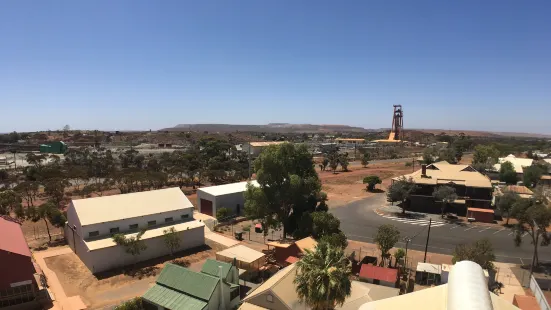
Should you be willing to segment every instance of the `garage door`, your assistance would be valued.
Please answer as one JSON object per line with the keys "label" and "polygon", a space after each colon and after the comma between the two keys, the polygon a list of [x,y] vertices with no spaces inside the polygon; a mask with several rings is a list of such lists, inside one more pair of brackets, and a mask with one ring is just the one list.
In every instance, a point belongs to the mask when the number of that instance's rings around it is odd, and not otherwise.
{"label": "garage door", "polygon": [[200,207],[201,213],[213,216],[213,205],[212,201],[204,199],[200,199]]}

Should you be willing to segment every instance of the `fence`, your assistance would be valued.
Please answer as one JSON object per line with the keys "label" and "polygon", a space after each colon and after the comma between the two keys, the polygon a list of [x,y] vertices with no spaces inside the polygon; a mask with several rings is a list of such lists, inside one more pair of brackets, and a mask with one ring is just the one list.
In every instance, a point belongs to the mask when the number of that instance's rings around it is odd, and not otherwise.
{"label": "fence", "polygon": [[530,288],[532,291],[539,305],[542,310],[550,310],[551,308],[535,278],[532,276],[530,280]]}

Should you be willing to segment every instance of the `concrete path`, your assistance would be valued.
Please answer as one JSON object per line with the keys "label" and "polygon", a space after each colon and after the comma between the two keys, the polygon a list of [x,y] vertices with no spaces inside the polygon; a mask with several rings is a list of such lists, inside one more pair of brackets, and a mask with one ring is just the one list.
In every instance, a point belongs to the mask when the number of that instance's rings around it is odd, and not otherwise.
{"label": "concrete path", "polygon": [[54,296],[53,307],[50,309],[61,310],[68,309],[75,310],[86,309],[86,306],[80,297],[80,296],[67,297],[61,284],[55,273],[50,269],[48,267],[45,261],[45,258],[71,253],[73,251],[68,247],[64,247],[62,248],[57,248],[49,250],[34,252],[33,256],[36,262],[40,267],[46,276],[50,291]]}

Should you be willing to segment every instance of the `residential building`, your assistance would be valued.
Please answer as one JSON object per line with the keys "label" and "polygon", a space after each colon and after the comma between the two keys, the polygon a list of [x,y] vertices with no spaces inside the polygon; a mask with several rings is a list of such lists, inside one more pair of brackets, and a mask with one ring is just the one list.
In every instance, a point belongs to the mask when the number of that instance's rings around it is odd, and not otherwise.
{"label": "residential building", "polygon": [[246,279],[256,276],[261,268],[266,265],[267,260],[265,254],[261,252],[252,249],[243,245],[237,245],[218,252],[216,254],[216,258],[218,261],[229,262],[233,262],[240,269],[244,270],[244,272],[241,276]]}
{"label": "residential building", "polygon": [[509,185],[507,186],[500,191],[505,192],[512,192],[516,193],[522,198],[528,199],[532,198],[533,194],[533,192],[525,186],[521,185]]}
{"label": "residential building", "polygon": [[[216,216],[217,212],[220,208],[224,208],[229,209],[229,215],[234,215],[236,216],[244,214],[244,194],[246,190],[248,182],[239,182],[228,184],[201,188],[197,189],[197,203],[199,212],[205,214],[212,216]],[[251,180],[250,184],[258,187],[259,185],[256,180]]]}
{"label": "residential building", "polygon": [[494,172],[489,174],[492,179],[499,179],[499,172],[501,168],[501,164],[505,162],[509,162],[513,165],[514,169],[517,174],[518,181],[522,181],[523,179],[524,168],[531,166],[533,164],[534,160],[530,158],[518,158],[510,153],[509,155],[503,158],[498,158],[498,163],[494,165]]}
{"label": "residential building", "polygon": [[220,262],[214,260],[208,259],[203,266],[201,272],[195,272],[187,268],[170,263],[165,265],[155,283],[142,297],[145,303],[145,308],[162,310],[166,309],[173,310],[221,310],[225,309],[229,310],[234,308],[240,303],[240,291],[237,268],[231,264]]}
{"label": "residential building", "polygon": [[368,302],[359,307],[359,310],[384,310],[407,309],[418,310],[458,310],[469,309],[492,310],[518,310],[517,306],[489,291],[487,284],[482,268],[476,263],[469,261],[462,261],[453,266],[455,267],[450,271],[449,282],[445,284],[394,297],[376,301]]}
{"label": "residential building", "polygon": [[[180,246],[175,251],[179,251],[204,245],[204,224],[199,221],[193,220],[193,205],[178,187],[158,190],[92,198],[73,200],[67,210],[67,224],[65,228],[65,235],[68,244],[90,270],[95,273],[165,255],[170,254],[170,249],[165,246],[163,238],[164,231],[173,227],[180,239]],[[146,230],[141,239],[148,248],[135,257],[126,253],[124,247],[117,245],[112,239],[113,234],[122,234],[128,237],[135,237],[142,230]]]}
{"label": "residential building", "polygon": [[274,256],[278,264],[282,266],[286,266],[294,263],[299,260],[302,255],[304,255],[306,250],[313,251],[317,245],[317,241],[311,237],[307,237],[291,243],[282,243],[277,241],[269,242],[267,244],[269,249],[274,246]]}
{"label": "residential building", "polygon": [[362,264],[359,275],[360,279],[371,283],[389,287],[395,288],[399,285],[398,273],[398,269],[375,266],[371,264]]}
{"label": "residential building", "polygon": [[[407,179],[411,178],[416,184],[418,188],[410,197],[406,203],[409,204],[409,210],[421,212],[437,213],[441,213],[441,203],[435,200],[432,195],[435,189],[439,186],[450,186],[454,188],[458,197],[445,212],[449,212],[464,216],[467,212],[467,208],[480,208],[482,209],[491,207],[493,189],[490,178],[477,171],[469,165],[452,165],[445,161],[442,161],[428,165],[422,165],[421,169],[415,172],[402,176]],[[402,177],[392,179],[394,183]]]}
{"label": "residential building", "polygon": [[243,151],[247,152],[252,158],[254,158],[258,157],[263,150],[269,146],[274,145],[279,145],[287,142],[285,141],[264,141],[260,142],[252,142],[244,143],[242,146]]}
{"label": "residential building", "polygon": [[[282,269],[251,292],[243,299],[243,303],[239,310],[271,309],[274,310],[305,310],[310,308],[300,301],[293,282],[297,273],[297,267],[295,263]],[[352,281],[351,286],[351,296],[347,297],[343,305],[335,307],[336,309],[347,310],[356,310],[363,304],[367,302],[398,296],[400,289],[393,288],[356,281]]]}
{"label": "residential building", "polygon": [[39,309],[40,307],[37,298],[41,284],[40,276],[33,262],[31,253],[19,224],[0,217],[0,308],[9,307],[12,309]]}

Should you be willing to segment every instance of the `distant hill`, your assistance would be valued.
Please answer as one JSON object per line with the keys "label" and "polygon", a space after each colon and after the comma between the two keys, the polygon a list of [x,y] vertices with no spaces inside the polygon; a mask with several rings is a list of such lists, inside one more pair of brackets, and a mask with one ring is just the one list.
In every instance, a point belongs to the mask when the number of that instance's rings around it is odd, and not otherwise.
{"label": "distant hill", "polygon": [[343,132],[367,133],[373,131],[363,128],[344,125],[323,125],[303,124],[271,123],[266,125],[243,125],[221,124],[180,124],[174,127],[162,129],[159,131],[198,131],[221,132],[234,132],[238,131],[245,132],[259,132],[282,133],[320,133]]}
{"label": "distant hill", "polygon": [[551,135],[547,134],[532,133],[512,132],[498,132],[484,131],[462,130],[455,130],[433,129],[414,129],[414,130],[426,133],[429,133],[437,135],[443,133],[450,135],[456,135],[460,133],[464,133],[466,135],[473,136],[473,137],[477,136],[482,137],[519,137],[542,138],[551,138]]}

